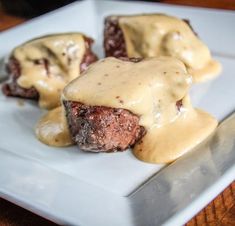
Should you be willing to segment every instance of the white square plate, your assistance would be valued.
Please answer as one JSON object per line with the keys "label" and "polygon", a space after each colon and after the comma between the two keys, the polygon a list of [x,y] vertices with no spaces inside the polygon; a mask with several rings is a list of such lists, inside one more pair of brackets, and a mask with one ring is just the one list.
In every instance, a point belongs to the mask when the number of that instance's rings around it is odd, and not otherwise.
{"label": "white square plate", "polygon": [[[35,137],[33,127],[42,113],[35,104],[27,100],[22,107],[16,98],[7,98],[0,94],[0,196],[54,221],[63,224],[92,226],[107,225],[157,225],[161,224],[176,225],[185,223],[189,219],[234,179],[235,171],[235,150],[234,145],[235,127],[233,118],[219,129],[214,138],[186,155],[169,166],[149,164],[141,162],[134,158],[130,151],[122,153],[104,154],[94,154],[78,151],[76,147],[64,148],[53,148],[40,143]],[[193,103],[209,112],[221,120],[235,110],[235,53],[235,13],[228,11],[198,9],[187,7],[167,6],[155,3],[106,1],[93,1],[89,0],[74,3],[58,10],[35,19],[15,28],[0,34],[0,58],[9,54],[12,48],[34,37],[51,33],[74,31],[81,31],[95,39],[94,49],[99,56],[103,57],[102,42],[103,22],[105,15],[157,12],[165,13],[188,19],[201,38],[206,42],[223,66],[223,73],[215,80],[206,83],[192,86],[191,94]],[[233,124],[232,130],[227,124]]]}

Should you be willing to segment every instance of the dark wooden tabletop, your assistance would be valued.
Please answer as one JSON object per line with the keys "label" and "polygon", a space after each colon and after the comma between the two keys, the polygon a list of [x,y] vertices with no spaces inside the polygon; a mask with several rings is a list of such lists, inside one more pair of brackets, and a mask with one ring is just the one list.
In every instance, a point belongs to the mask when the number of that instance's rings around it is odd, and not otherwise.
{"label": "dark wooden tabletop", "polygon": [[[190,226],[205,225],[212,226],[216,225],[221,226],[235,226],[235,181],[234,181],[219,195],[192,219],[185,225]],[[47,220],[3,199],[0,198],[0,226],[56,226],[56,224]],[[162,2],[169,4],[187,5],[194,6],[198,6],[211,8],[215,8],[235,10],[235,0],[172,0],[162,0]],[[24,22],[27,19],[14,16],[7,14],[4,10],[0,8],[0,31],[2,31],[17,25]]]}

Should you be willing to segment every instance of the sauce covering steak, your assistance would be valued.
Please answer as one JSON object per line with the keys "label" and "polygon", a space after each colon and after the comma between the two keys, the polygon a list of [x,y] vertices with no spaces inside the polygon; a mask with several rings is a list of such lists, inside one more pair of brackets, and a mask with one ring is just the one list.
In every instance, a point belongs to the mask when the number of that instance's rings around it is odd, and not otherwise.
{"label": "sauce covering steak", "polygon": [[181,19],[169,15],[161,14],[139,14],[135,15],[125,15],[109,16],[105,18],[104,27],[104,40],[103,44],[106,58],[112,56],[117,58],[124,57],[135,57],[142,58],[166,56],[174,57],[182,61],[186,66],[189,72],[193,77],[193,82],[201,82],[212,78],[218,75],[221,71],[221,67],[220,63],[213,59],[209,50],[205,43],[202,42],[190,24],[189,20],[185,19]]}
{"label": "sauce covering steak", "polygon": [[[22,98],[38,100],[40,98],[40,94],[39,92],[35,87],[25,88],[19,85],[17,81],[20,77],[22,74],[22,67],[19,60],[17,60],[15,56],[12,54],[6,67],[7,67],[7,71],[9,75],[9,81],[2,86],[2,90],[5,95],[8,96],[22,97]],[[96,55],[92,52],[91,47],[93,41],[91,38],[84,36],[85,50],[82,60],[78,69],[77,75],[78,77],[80,72],[81,73],[86,70],[89,65],[94,62],[98,59]],[[53,66],[47,58],[42,58],[34,60],[33,61],[35,67],[38,66],[42,66],[46,72],[46,73],[50,78],[50,75],[49,66]],[[51,57],[55,57],[56,56],[51,53]]]}
{"label": "sauce covering steak", "polygon": [[80,150],[95,152],[108,152],[123,151],[130,147],[133,147],[133,154],[140,160],[153,163],[163,163],[172,162],[192,148],[204,139],[215,129],[217,122],[213,117],[202,111],[192,107],[188,93],[192,80],[191,76],[182,62],[174,58],[168,57],[141,59],[129,59],[125,58],[119,59],[113,57],[109,57],[98,61],[93,64],[80,76],[68,84],[64,89],[62,95],[62,106],[51,111],[41,118],[36,127],[36,134],[39,140],[48,145],[55,146],[67,146],[76,143]]}
{"label": "sauce covering steak", "polygon": [[[126,45],[123,32],[120,26],[119,25],[119,16],[109,16],[105,18],[104,25],[104,38],[103,47],[104,45],[105,56],[107,57],[111,56],[119,58],[122,57],[128,57],[126,46]],[[197,34],[193,29],[188,19],[183,19],[183,21],[185,21],[194,33],[196,36]]]}

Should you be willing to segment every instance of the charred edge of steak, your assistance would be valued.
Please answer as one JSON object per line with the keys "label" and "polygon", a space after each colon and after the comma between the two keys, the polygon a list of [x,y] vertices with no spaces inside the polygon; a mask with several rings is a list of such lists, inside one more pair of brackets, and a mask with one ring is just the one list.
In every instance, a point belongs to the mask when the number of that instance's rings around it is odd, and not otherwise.
{"label": "charred edge of steak", "polygon": [[[123,33],[118,23],[119,17],[114,17],[110,16],[105,19],[104,38],[104,45],[105,55],[106,57],[111,56],[118,58],[125,57],[127,57],[127,53],[125,41]],[[197,34],[192,27],[189,20],[187,19],[183,19],[184,22],[186,22],[195,35],[198,36]]]}
{"label": "charred edge of steak", "polygon": [[17,83],[17,79],[19,78],[21,74],[21,70],[19,62],[13,57],[11,57],[7,65],[7,72],[9,73],[11,81],[7,83],[3,84],[2,88],[2,92],[7,96],[11,96],[22,97],[29,99],[31,99],[38,100],[39,96],[38,92],[37,91],[34,87],[28,89],[20,87]]}
{"label": "charred edge of steak", "polygon": [[85,40],[85,46],[86,50],[82,61],[80,65],[80,70],[81,72],[85,71],[88,67],[89,65],[98,60],[98,58],[92,51],[91,47],[94,41],[94,40],[85,36],[84,38]]}
{"label": "charred edge of steak", "polygon": [[[37,90],[33,87],[28,89],[20,87],[17,83],[17,79],[20,77],[21,73],[21,68],[19,62],[12,56],[10,58],[6,68],[11,80],[10,82],[6,83],[2,86],[2,92],[7,96],[12,96],[25,98],[30,99],[38,100],[39,98],[39,94]],[[90,64],[98,60],[97,56],[92,52],[91,48],[92,42],[93,44],[93,39],[84,36],[86,48],[86,52],[85,53],[82,61],[80,65],[80,70],[81,72],[85,71]],[[49,72],[49,61],[46,59],[39,59],[34,62],[36,65],[40,64],[44,65],[46,71]]]}
{"label": "charred edge of steak", "polygon": [[132,146],[137,142],[145,135],[146,131],[144,127],[139,125],[139,117],[127,110],[101,106],[88,106],[78,102],[68,101],[63,101],[66,111],[66,116],[70,131],[73,139],[75,143],[77,143],[78,147],[85,151],[98,152],[106,152],[123,151]]}
{"label": "charred edge of steak", "polygon": [[105,55],[106,57],[111,56],[118,58],[123,57],[127,57],[127,53],[125,41],[123,33],[118,23],[118,17],[113,18],[115,17],[110,16],[105,19],[104,38],[104,45]]}

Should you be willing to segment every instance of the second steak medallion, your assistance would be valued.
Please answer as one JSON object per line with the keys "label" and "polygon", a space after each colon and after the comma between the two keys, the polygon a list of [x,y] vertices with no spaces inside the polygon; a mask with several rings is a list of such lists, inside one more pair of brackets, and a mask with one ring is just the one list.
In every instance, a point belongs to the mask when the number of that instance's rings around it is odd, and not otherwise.
{"label": "second steak medallion", "polygon": [[97,56],[92,52],[91,47],[93,40],[80,33],[63,33],[59,34],[55,34],[38,38],[27,42],[17,47],[12,52],[7,67],[10,81],[3,85],[3,93],[8,96],[13,96],[38,100],[40,107],[50,109],[60,105],[60,95],[65,85],[78,76],[92,63],[97,60]]}
{"label": "second steak medallion", "polygon": [[196,82],[204,81],[213,77],[219,74],[221,70],[221,65],[213,59],[208,48],[199,38],[190,25],[188,20],[181,19],[163,14],[142,14],[144,15],[114,16],[110,16],[105,19],[104,40],[104,48],[106,56],[121,57],[136,57],[145,58],[149,57],[170,56],[175,57],[182,61],[186,66],[189,72],[193,77],[193,81]]}

